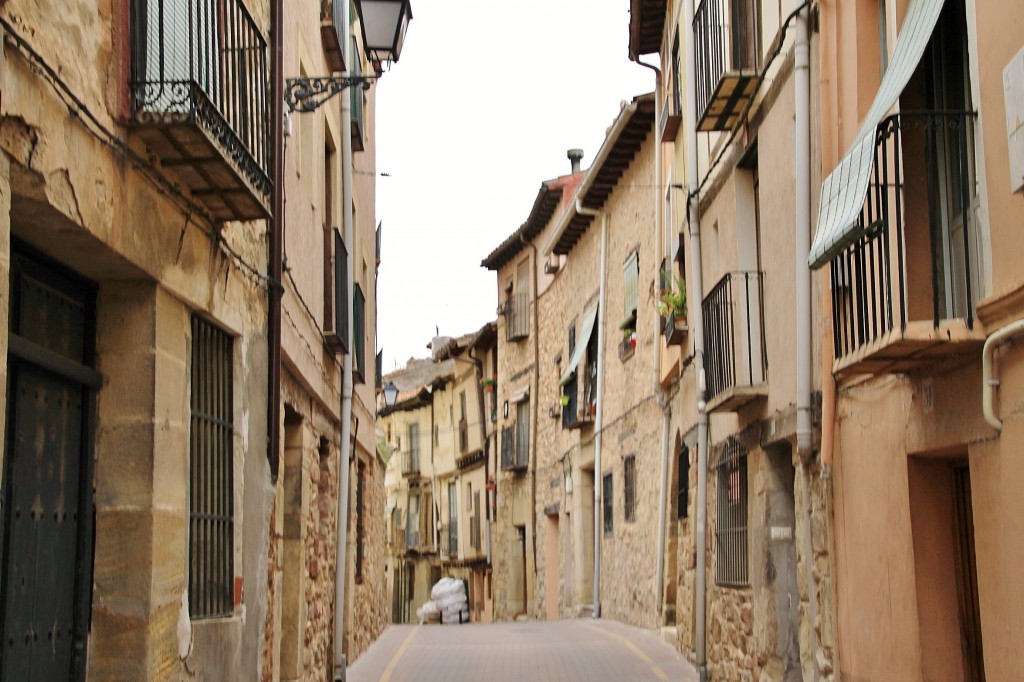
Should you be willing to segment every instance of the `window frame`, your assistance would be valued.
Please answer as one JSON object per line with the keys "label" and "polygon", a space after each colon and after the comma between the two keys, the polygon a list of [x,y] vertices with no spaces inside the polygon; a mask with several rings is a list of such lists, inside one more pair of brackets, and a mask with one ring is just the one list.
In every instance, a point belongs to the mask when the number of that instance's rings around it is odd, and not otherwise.
{"label": "window frame", "polygon": [[625,522],[630,523],[636,521],[636,454],[630,454],[625,457],[623,463],[624,518]]}
{"label": "window frame", "polygon": [[604,535],[608,536],[614,534],[614,488],[613,473],[609,471],[602,476],[602,524]]}
{"label": "window frame", "polygon": [[716,585],[727,587],[744,588],[749,587],[749,490],[747,452],[731,442],[717,466],[717,510],[715,534],[716,540]]}
{"label": "window frame", "polygon": [[198,314],[193,314],[191,324],[189,520],[189,615],[194,620],[223,618],[233,615],[235,604],[234,581],[235,576],[234,431],[234,338]]}

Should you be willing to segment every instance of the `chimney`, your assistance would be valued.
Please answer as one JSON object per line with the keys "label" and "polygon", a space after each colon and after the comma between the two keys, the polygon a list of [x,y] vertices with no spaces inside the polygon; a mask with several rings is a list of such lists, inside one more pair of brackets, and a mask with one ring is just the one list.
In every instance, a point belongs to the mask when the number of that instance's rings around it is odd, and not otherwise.
{"label": "chimney", "polygon": [[575,148],[567,150],[567,156],[571,163],[572,173],[575,174],[580,172],[581,168],[580,162],[583,157],[584,153],[582,149]]}

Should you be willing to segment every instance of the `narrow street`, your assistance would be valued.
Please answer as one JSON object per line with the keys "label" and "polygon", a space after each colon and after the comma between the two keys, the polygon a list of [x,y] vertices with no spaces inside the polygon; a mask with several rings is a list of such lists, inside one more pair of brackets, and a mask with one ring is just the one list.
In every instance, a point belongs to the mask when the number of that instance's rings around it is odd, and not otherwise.
{"label": "narrow street", "polygon": [[392,625],[348,670],[348,682],[377,682],[485,680],[489,682],[520,682],[527,679],[548,682],[562,680],[634,682],[666,680],[690,682],[698,679],[696,672],[672,647],[651,633],[607,620],[562,620],[558,621],[453,626],[431,625]]}

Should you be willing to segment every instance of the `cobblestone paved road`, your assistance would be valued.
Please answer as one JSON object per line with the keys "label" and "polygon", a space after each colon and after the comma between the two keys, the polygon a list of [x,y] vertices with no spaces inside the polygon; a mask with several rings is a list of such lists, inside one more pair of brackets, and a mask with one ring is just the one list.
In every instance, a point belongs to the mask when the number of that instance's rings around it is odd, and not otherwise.
{"label": "cobblestone paved road", "polygon": [[560,621],[451,626],[433,625],[393,625],[348,669],[347,682],[455,682],[464,680],[478,682],[621,682],[670,681],[697,682],[697,673],[673,648],[651,633],[607,620],[564,620]]}

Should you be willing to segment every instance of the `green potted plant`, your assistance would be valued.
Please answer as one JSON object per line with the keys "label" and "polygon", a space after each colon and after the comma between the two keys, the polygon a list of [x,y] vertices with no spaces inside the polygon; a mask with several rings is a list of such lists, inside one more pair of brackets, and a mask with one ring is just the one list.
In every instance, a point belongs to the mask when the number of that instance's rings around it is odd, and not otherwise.
{"label": "green potted plant", "polygon": [[681,343],[688,328],[687,323],[687,300],[685,280],[677,276],[674,287],[663,289],[659,296],[658,311],[664,320],[665,333],[669,344],[676,344]]}

